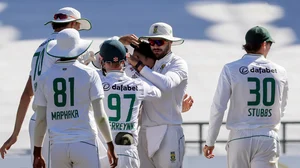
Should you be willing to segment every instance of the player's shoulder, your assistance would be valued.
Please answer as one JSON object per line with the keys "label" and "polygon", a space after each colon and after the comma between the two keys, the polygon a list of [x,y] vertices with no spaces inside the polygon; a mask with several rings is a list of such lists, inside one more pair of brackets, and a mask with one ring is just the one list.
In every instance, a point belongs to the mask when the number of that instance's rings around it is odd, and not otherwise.
{"label": "player's shoulder", "polygon": [[95,75],[99,76],[98,71],[97,73],[96,69],[90,67],[83,64],[76,60],[75,64],[74,64],[77,68],[78,73],[88,74],[90,76],[95,76]]}
{"label": "player's shoulder", "polygon": [[269,64],[276,69],[279,69],[277,70],[285,72],[286,70],[284,67],[270,60],[269,59]]}
{"label": "player's shoulder", "polygon": [[174,53],[170,53],[172,54],[172,61],[177,62],[182,62],[186,63],[186,61],[180,56]]}
{"label": "player's shoulder", "polygon": [[42,47],[43,48],[47,46],[45,45],[47,45],[49,41],[57,39],[56,38],[57,33],[52,33],[49,37],[40,44],[39,48]]}

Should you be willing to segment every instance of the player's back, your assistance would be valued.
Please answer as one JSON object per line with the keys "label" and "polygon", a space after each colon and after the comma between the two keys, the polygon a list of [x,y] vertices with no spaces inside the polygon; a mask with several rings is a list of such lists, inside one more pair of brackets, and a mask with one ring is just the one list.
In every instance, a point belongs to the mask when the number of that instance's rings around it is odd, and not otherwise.
{"label": "player's back", "polygon": [[231,94],[230,105],[227,122],[227,127],[230,129],[248,129],[266,127],[273,129],[279,125],[286,101],[281,99],[285,96],[284,90],[287,88],[287,76],[284,68],[259,55],[251,55],[247,54],[242,58],[234,62],[225,65],[223,71],[230,83],[232,92]]}
{"label": "player's back", "polygon": [[130,78],[121,72],[109,72],[102,82],[103,87],[105,95],[104,102],[105,110],[109,118],[110,123],[113,136],[113,139],[120,132],[127,132],[132,134],[134,138],[135,144],[133,145],[137,145],[137,137],[138,119],[139,111],[141,104],[143,100],[150,100],[153,98],[160,97],[160,91],[156,87],[145,82],[140,79],[134,79]]}
{"label": "player's back", "polygon": [[74,60],[67,62],[58,62],[51,67],[48,71],[43,74],[38,83],[43,89],[44,94],[47,101],[47,123],[49,131],[50,140],[60,143],[61,142],[75,142],[93,138],[95,137],[97,131],[95,123],[90,118],[94,115],[90,109],[92,99],[100,95],[93,95],[93,93],[97,93],[96,90],[91,83],[100,79],[96,71]]}
{"label": "player's back", "polygon": [[49,56],[46,51],[46,47],[48,42],[52,40],[56,39],[56,37],[57,33],[52,33],[38,48],[34,54],[32,58],[31,65],[31,69],[30,73],[33,91],[35,92],[36,90],[36,84],[40,76],[41,75],[49,69],[54,64],[57,59],[57,58]]}

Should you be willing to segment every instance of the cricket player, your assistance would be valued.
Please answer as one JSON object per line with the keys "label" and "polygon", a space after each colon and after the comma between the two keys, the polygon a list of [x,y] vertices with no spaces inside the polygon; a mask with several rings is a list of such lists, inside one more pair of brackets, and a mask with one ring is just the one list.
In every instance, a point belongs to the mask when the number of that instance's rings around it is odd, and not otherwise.
{"label": "cricket player", "polygon": [[247,53],[240,59],[225,65],[220,75],[219,81],[211,108],[209,127],[206,145],[203,150],[204,154],[207,158],[214,158],[213,152],[215,143],[217,138],[228,101],[230,101],[226,125],[230,132],[226,148],[227,154],[228,168],[277,168],[280,151],[278,132],[280,125],[281,118],[284,114],[288,95],[288,80],[286,71],[283,67],[276,64],[266,58],[271,47],[274,42],[267,29],[257,26],[248,30],[245,37],[246,43],[243,47]]}
{"label": "cricket player", "polygon": [[[125,35],[120,38],[121,40],[115,36],[111,39],[119,40],[123,45],[128,44],[128,41],[134,42],[130,45],[133,49],[133,56],[140,60],[143,64],[152,69],[154,66],[156,59],[156,57],[152,51],[149,43],[142,41],[141,43],[138,39],[134,40],[135,35]],[[184,97],[182,104],[182,113],[189,111],[192,106],[194,101],[191,95],[185,94]],[[131,65],[126,62],[125,63],[125,68],[124,70],[126,75],[132,78],[140,78],[141,76]],[[100,77],[104,76],[103,75],[103,65],[102,67],[101,62],[102,58],[101,58],[99,53],[95,53],[95,60],[92,61],[93,65],[97,68],[102,70],[98,70]],[[136,41],[139,41],[139,45],[136,45]]]}
{"label": "cricket player", "polygon": [[[99,128],[108,146],[108,156],[111,163],[111,167],[117,167],[117,158],[114,151],[114,147],[108,119],[104,110],[103,100],[104,94],[100,78],[98,74],[95,70],[84,65],[77,61],[77,57],[85,53],[93,42],[81,39],[78,31],[74,29],[71,28],[62,30],[58,33],[56,39],[48,42],[46,49],[48,55],[58,58],[60,58],[50,69],[41,76],[37,83],[37,89],[34,102],[37,107],[37,112],[34,136],[34,168],[46,167],[41,154],[41,148],[47,126],[51,145],[50,151],[51,157],[51,165],[55,168],[100,168],[100,163],[98,149],[98,142],[97,127],[94,121],[94,117]],[[94,114],[90,108],[91,103],[93,108]]]}
{"label": "cricket player", "polygon": [[[22,95],[20,101],[16,117],[15,125],[14,130],[11,136],[3,145],[0,150],[1,155],[3,159],[6,153],[10,148],[17,140],[21,127],[29,105],[32,97],[33,96],[37,86],[36,82],[37,82],[41,74],[47,71],[55,62],[58,58],[51,57],[45,52],[47,43],[52,40],[56,39],[57,33],[66,28],[73,28],[77,30],[91,30],[91,24],[88,20],[81,18],[80,12],[73,8],[69,7],[65,7],[58,10],[54,15],[53,20],[46,23],[46,24],[51,23],[54,31],[38,48],[34,54],[32,60],[31,65],[31,69],[29,77],[26,85]],[[31,146],[33,152],[33,134],[35,122],[35,112],[30,120],[29,129],[30,138]],[[48,158],[48,148],[47,135],[44,145],[43,155],[47,161]],[[33,110],[36,111],[35,105],[33,105]],[[80,55],[79,59],[84,61]]]}
{"label": "cricket player", "polygon": [[[149,43],[143,41],[141,42],[140,42],[138,46],[132,45],[130,45],[134,48],[133,55],[135,57],[139,60],[145,65],[151,69],[154,67],[156,61],[156,57],[152,51]],[[182,103],[182,113],[189,111],[192,106],[194,101],[192,97],[187,94],[185,94]],[[129,76],[133,78],[140,78],[141,76],[129,63],[125,68],[125,73]]]}
{"label": "cricket player", "polygon": [[166,23],[158,22],[151,25],[149,32],[149,36],[145,36],[140,38],[148,41],[154,54],[157,59],[154,66],[151,69],[134,57],[130,57],[128,61],[140,74],[142,76],[154,84],[162,91],[162,98],[149,102],[145,101],[143,104],[141,127],[139,134],[139,142],[138,149],[141,162],[141,167],[146,168],[178,168],[182,166],[185,142],[184,137],[183,130],[181,126],[182,122],[182,118],[181,114],[182,108],[182,101],[187,88],[188,70],[187,63],[180,57],[175,54],[171,51],[171,46],[182,44],[184,40],[173,36],[172,27]]}
{"label": "cricket player", "polygon": [[127,76],[123,71],[126,58],[126,51],[124,45],[117,40],[107,40],[102,45],[100,49],[100,54],[103,58],[104,66],[107,72],[106,76],[102,82],[105,94],[104,103],[105,110],[108,116],[115,145],[115,149],[119,158],[119,167],[126,168],[140,168],[140,162],[137,149],[138,139],[138,119],[139,111],[142,101],[150,101],[157,99],[161,96],[160,90],[155,86],[149,82],[146,82],[140,79],[133,79]]}

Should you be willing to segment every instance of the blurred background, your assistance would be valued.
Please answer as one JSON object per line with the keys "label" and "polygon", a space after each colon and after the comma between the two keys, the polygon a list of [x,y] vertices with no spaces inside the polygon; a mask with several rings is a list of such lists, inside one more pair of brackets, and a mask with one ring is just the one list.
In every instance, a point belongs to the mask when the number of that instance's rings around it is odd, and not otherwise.
{"label": "blurred background", "polygon": [[[147,0],[132,0],[128,1],[120,0],[86,0],[82,1],[66,0],[62,1],[58,0],[47,1],[33,0],[0,0],[0,54],[1,58],[0,65],[0,145],[10,136],[13,129],[16,112],[21,94],[29,74],[31,59],[34,52],[41,42],[52,33],[51,25],[43,26],[47,21],[52,20],[54,13],[60,8],[68,6],[78,9],[83,17],[89,19],[92,23],[92,31],[81,31],[81,37],[94,40],[92,47],[93,51],[99,51],[98,45],[107,38],[115,35],[119,36],[133,33],[138,36],[147,35],[151,24],[161,21],[170,24],[173,28],[174,36],[185,38],[185,44],[178,46],[174,46],[172,50],[187,61],[189,68],[189,79],[188,92],[194,99],[194,105],[189,112],[183,114],[184,122],[193,124],[184,126],[187,143],[186,150],[185,167],[195,167],[199,162],[226,166],[226,154],[224,143],[217,143],[215,152],[218,157],[213,161],[206,160],[200,154],[202,144],[205,140],[210,107],[220,72],[224,64],[230,62],[243,56],[244,52],[242,48],[246,31],[257,25],[266,27],[276,41],[269,54],[268,58],[286,68],[289,76],[290,90],[287,112],[282,121],[294,123],[284,123],[280,133],[282,140],[282,157],[280,162],[284,165],[291,167],[300,166],[300,161],[296,159],[300,154],[300,129],[298,109],[300,90],[299,68],[300,56],[300,47],[299,43],[300,25],[297,18],[300,14],[298,7],[300,2],[293,0],[268,0],[262,1],[240,0],[175,0],[169,1]],[[33,112],[30,107],[25,120],[18,141],[9,152],[7,159],[0,159],[0,167],[24,168],[30,166],[28,127],[29,120]],[[228,132],[224,126],[220,132],[218,140],[226,141]]]}

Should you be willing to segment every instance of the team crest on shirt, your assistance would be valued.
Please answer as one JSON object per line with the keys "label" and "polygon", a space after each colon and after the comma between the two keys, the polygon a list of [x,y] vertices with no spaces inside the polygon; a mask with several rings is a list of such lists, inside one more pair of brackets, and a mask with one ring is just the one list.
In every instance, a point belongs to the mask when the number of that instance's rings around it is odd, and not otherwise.
{"label": "team crest on shirt", "polygon": [[158,31],[158,26],[154,26],[153,33],[154,34],[156,34]]}
{"label": "team crest on shirt", "polygon": [[118,57],[114,57],[113,60],[114,62],[118,62]]}
{"label": "team crest on shirt", "polygon": [[166,64],[162,64],[160,68],[159,69],[159,70],[161,73],[164,68],[165,68]]}
{"label": "team crest on shirt", "polygon": [[171,151],[173,152],[170,152],[170,160],[171,162],[175,162],[176,160],[176,158],[175,151]]}

